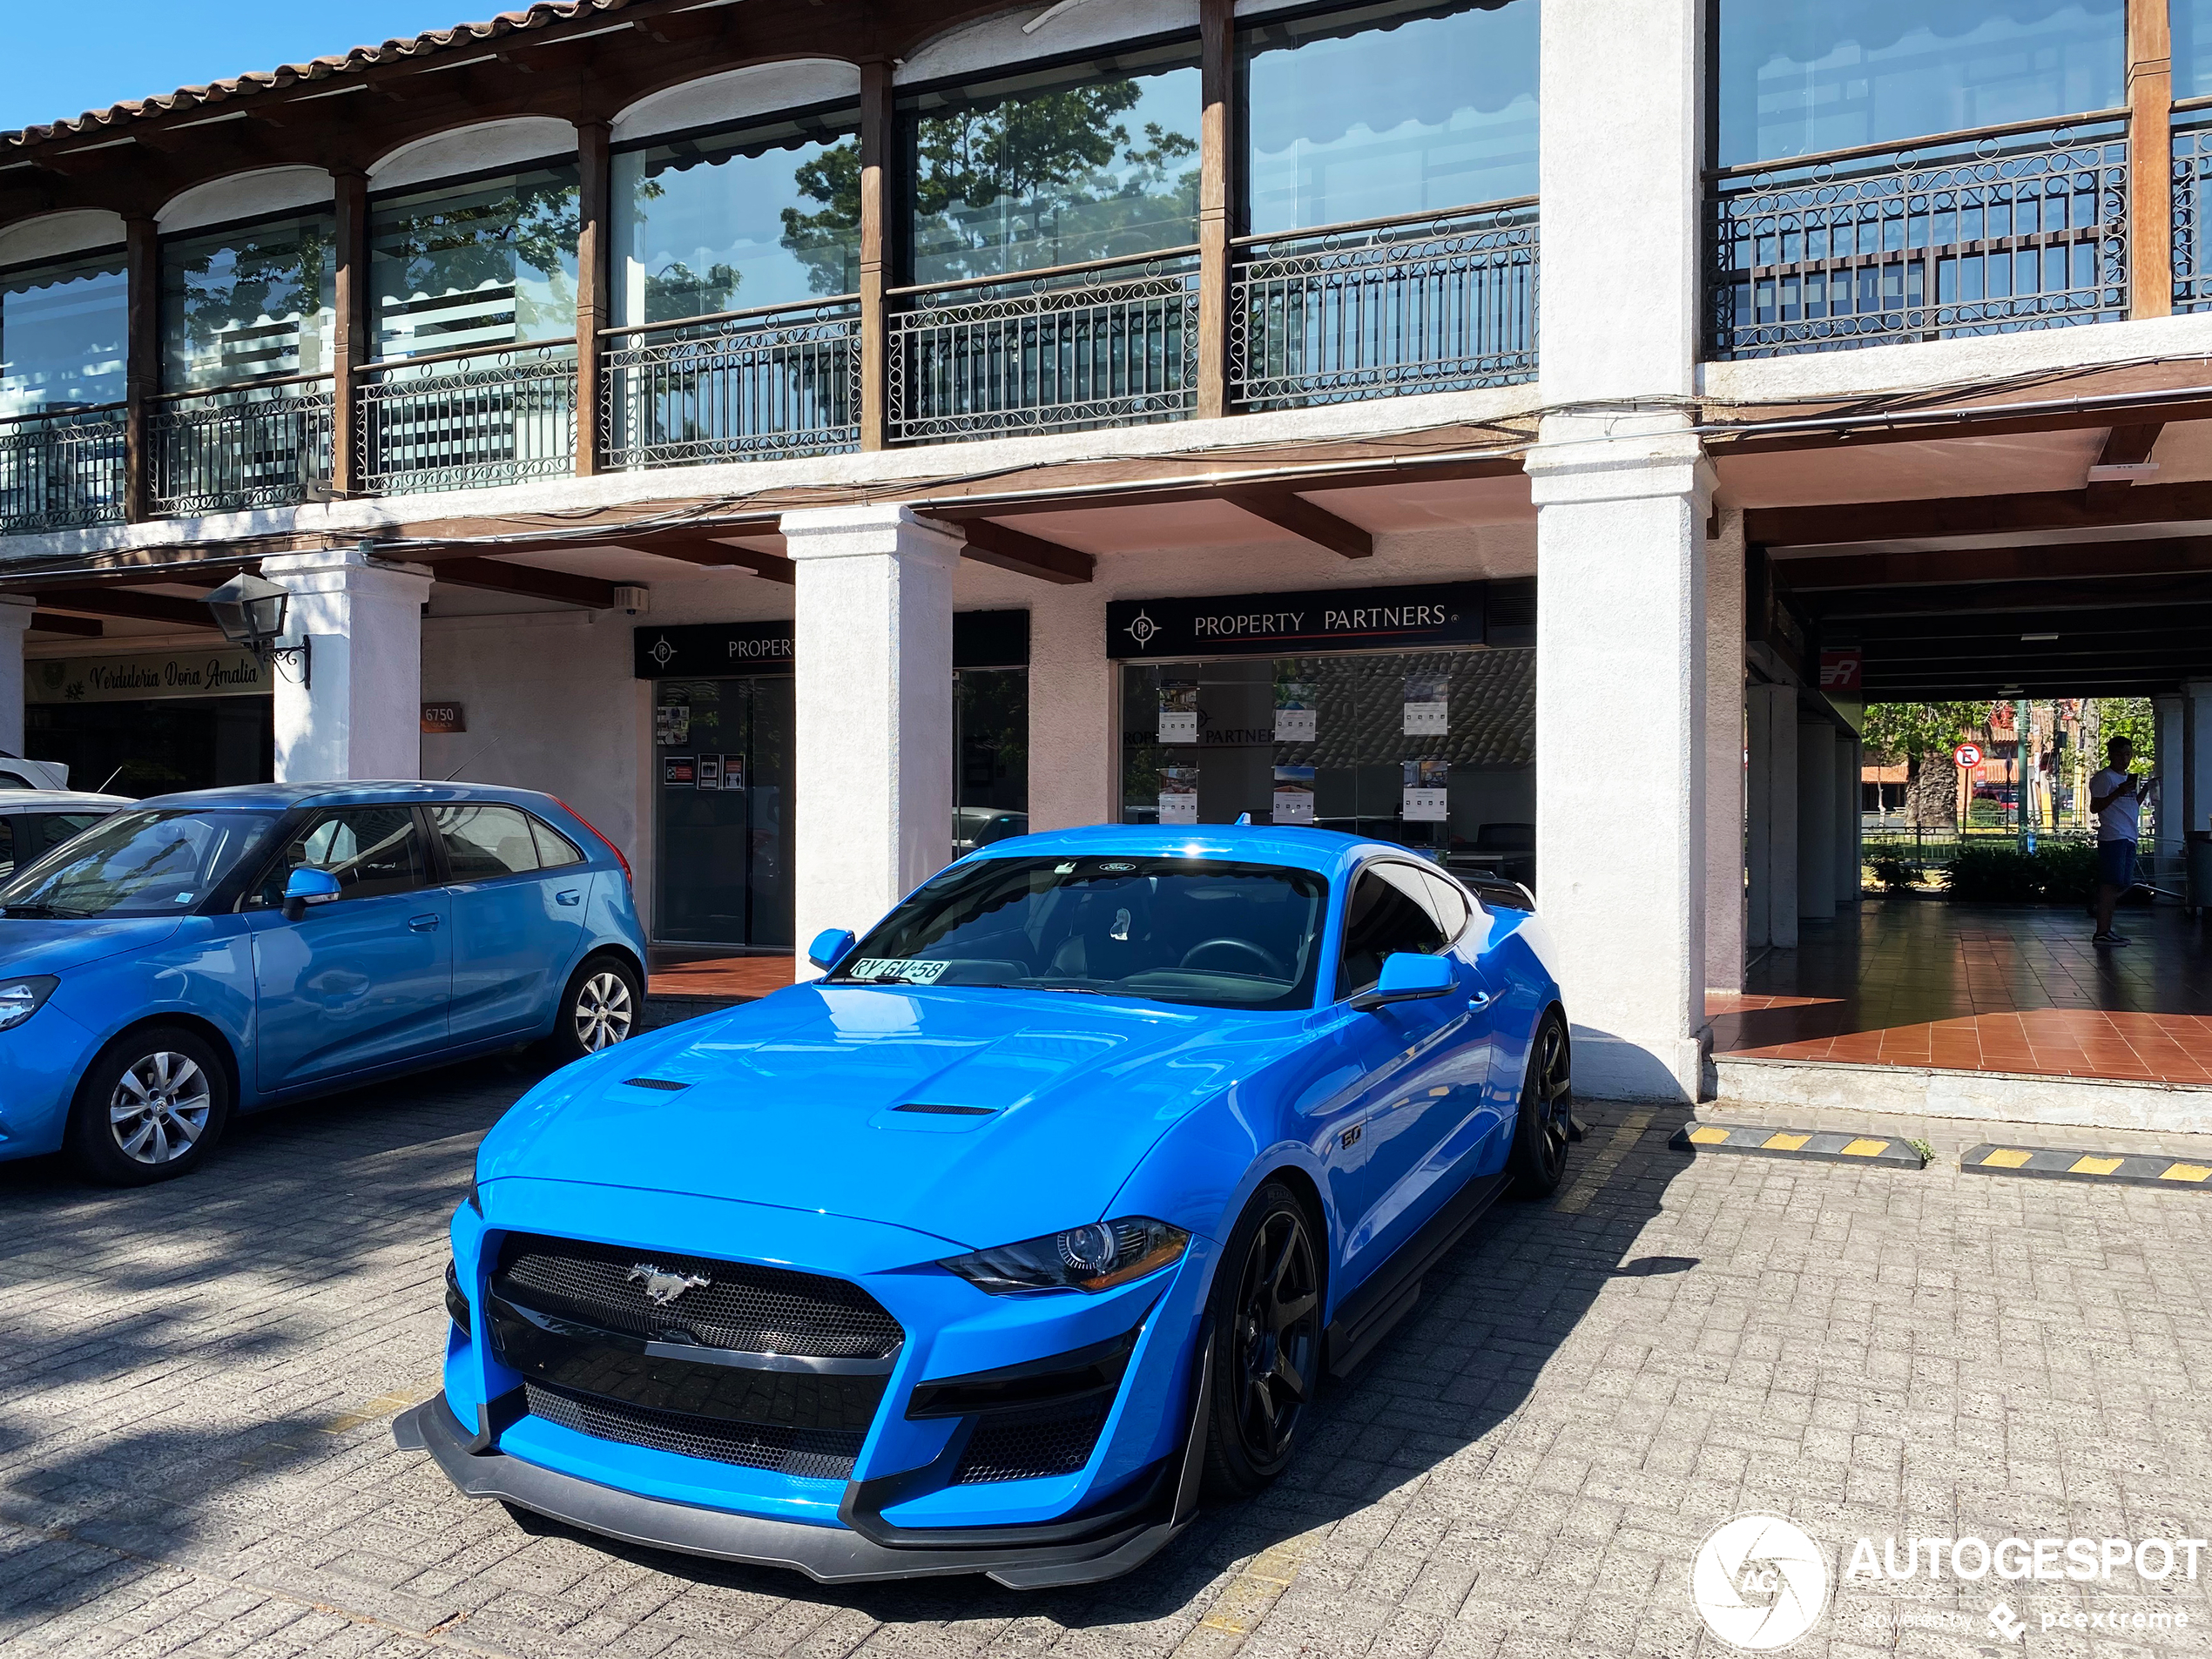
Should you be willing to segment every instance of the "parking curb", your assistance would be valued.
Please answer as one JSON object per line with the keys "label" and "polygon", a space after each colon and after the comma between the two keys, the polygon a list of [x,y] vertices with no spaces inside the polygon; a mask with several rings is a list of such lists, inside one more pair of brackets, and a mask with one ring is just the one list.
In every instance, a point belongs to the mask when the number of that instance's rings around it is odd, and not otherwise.
{"label": "parking curb", "polygon": [[2212,1164],[2161,1154],[2120,1155],[2060,1149],[2018,1147],[1984,1143],[1960,1155],[1961,1172],[2200,1190],[2212,1188]]}
{"label": "parking curb", "polygon": [[1925,1166],[1926,1157],[1908,1141],[1899,1136],[1841,1131],[1816,1131],[1765,1126],[1728,1127],[1692,1121],[1677,1131],[1668,1144],[1696,1155],[1723,1153],[1787,1159],[1879,1165],[1919,1170]]}

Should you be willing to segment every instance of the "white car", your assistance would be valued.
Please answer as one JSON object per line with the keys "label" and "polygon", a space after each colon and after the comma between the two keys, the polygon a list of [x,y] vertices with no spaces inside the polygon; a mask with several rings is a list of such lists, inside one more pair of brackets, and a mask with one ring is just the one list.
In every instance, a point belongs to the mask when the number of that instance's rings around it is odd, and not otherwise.
{"label": "white car", "polygon": [[17,867],[28,865],[117,811],[136,804],[130,797],[45,788],[0,787],[0,880],[10,876]]}
{"label": "white car", "polygon": [[0,750],[0,791],[67,791],[69,779],[69,766],[64,763],[27,759]]}

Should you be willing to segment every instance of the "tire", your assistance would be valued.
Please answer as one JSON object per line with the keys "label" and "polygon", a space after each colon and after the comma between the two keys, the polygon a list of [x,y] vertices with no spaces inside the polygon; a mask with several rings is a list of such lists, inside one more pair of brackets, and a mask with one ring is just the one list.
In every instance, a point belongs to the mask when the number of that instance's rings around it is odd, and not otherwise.
{"label": "tire", "polygon": [[1547,1197],[1556,1190],[1564,1174],[1572,1118],[1571,1053],[1565,1022],[1555,1010],[1541,1020],[1532,1043],[1518,1110],[1514,1137],[1507,1164],[1514,1195],[1533,1200]]}
{"label": "tire", "polygon": [[615,1046],[637,1033],[643,1013],[643,988],[637,971],[625,959],[610,953],[588,958],[571,976],[563,993],[549,1047],[556,1058],[564,1063]]}
{"label": "tire", "polygon": [[65,1150],[85,1177],[109,1186],[139,1186],[188,1174],[205,1161],[226,1127],[232,1106],[231,1077],[222,1057],[206,1038],[183,1026],[150,1026],[119,1037],[97,1057],[79,1084],[65,1136]]}
{"label": "tire", "polygon": [[1212,1498],[1236,1500],[1251,1497],[1276,1480],[1295,1454],[1297,1428],[1318,1383],[1322,1355],[1320,1242],[1309,1211],[1287,1186],[1270,1181],[1257,1193],[1231,1231],[1217,1271],[1209,1305],[1213,1331],[1213,1379],[1203,1420],[1207,1436],[1204,1492]]}

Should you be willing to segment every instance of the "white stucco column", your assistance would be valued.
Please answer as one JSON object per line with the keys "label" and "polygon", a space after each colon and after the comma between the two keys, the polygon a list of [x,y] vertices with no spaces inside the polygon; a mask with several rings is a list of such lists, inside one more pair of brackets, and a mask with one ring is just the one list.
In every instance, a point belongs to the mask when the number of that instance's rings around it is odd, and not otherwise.
{"label": "white stucco column", "polygon": [[1804,722],[1798,726],[1798,915],[1801,920],[1830,919],[1835,913],[1834,880],[1836,838],[1834,732],[1825,722]]}
{"label": "white stucco column", "polygon": [[1839,732],[1835,738],[1835,792],[1834,898],[1838,909],[1857,909],[1861,897],[1860,744],[1855,736]]}
{"label": "white stucco column", "polygon": [[1028,821],[1031,831],[1053,830],[1118,820],[1119,757],[1112,739],[1118,688],[1116,666],[1105,656],[1105,593],[1095,583],[1057,585],[1040,583],[1030,607]]}
{"label": "white stucco column", "polygon": [[[2186,799],[2179,802],[2183,827],[2188,830],[2212,829],[2212,681],[2197,680],[2186,683],[2183,694],[2183,753],[2189,775]],[[2101,755],[2098,765],[2105,764]]]}
{"label": "white stucco column", "polygon": [[306,665],[280,662],[272,671],[276,779],[280,781],[338,779],[412,779],[420,777],[421,613],[433,579],[423,567],[377,561],[351,550],[270,556],[262,560],[262,575],[291,593],[283,644],[309,644]]}
{"label": "white stucco column", "polygon": [[961,544],[957,536],[921,521],[902,507],[807,509],[785,514],[780,523],[796,571],[794,619],[795,932],[800,978],[815,976],[803,954],[816,933],[833,926],[863,933],[905,894],[949,860],[954,832],[952,585]]}
{"label": "white stucco column", "polygon": [[1745,897],[1746,773],[1744,737],[1744,591],[1743,516],[1739,509],[1722,509],[1716,536],[1709,537],[1706,550],[1705,625],[1706,986],[1710,989],[1736,992],[1743,987],[1746,938]]}
{"label": "white stucco column", "polygon": [[1795,948],[1797,942],[1797,698],[1795,687],[1761,684],[1746,689],[1750,758],[1747,777],[1747,863],[1746,935],[1750,948]]}
{"label": "white stucco column", "polygon": [[24,637],[35,610],[35,600],[8,597],[0,598],[0,750],[19,757],[24,754],[25,730],[24,657]]}
{"label": "white stucco column", "polygon": [[[2156,745],[2154,765],[2159,782],[2155,851],[2162,858],[2180,858],[2183,853],[2183,756],[2184,752],[2183,698],[2178,691],[2152,698]],[[2102,755],[2091,755],[2086,772],[2090,776],[2105,765]],[[2086,800],[2080,808],[2087,813]]]}

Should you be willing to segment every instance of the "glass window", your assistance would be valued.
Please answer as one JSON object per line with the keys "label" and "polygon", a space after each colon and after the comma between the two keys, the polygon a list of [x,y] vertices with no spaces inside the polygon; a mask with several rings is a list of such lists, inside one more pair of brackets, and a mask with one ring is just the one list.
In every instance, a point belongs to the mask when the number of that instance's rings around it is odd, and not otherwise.
{"label": "glass window", "polygon": [[108,818],[84,837],[40,859],[0,889],[0,907],[10,917],[183,914],[236,867],[276,820],[273,813],[175,810],[122,813]]}
{"label": "glass window", "polygon": [[415,890],[428,880],[424,845],[412,809],[404,806],[352,807],[331,812],[315,818],[286,843],[249,900],[249,907],[278,907],[283,903],[285,887],[293,870],[304,867],[324,870],[339,880],[341,900],[364,899]]}
{"label": "glass window", "polygon": [[540,866],[529,818],[516,808],[490,805],[466,805],[433,808],[433,819],[445,851],[450,879],[455,881],[484,880],[536,871]]}
{"label": "glass window", "polygon": [[1433,908],[1441,926],[1447,941],[1456,941],[1466,928],[1472,914],[1471,903],[1466,893],[1457,883],[1436,872],[1424,873]]}
{"label": "glass window", "polygon": [[1238,31],[1246,125],[1247,221],[1253,234],[1430,212],[1534,195],[1538,191],[1538,0],[1434,5],[1399,2],[1263,23]]}
{"label": "glass window", "polygon": [[161,325],[165,350],[165,388],[172,391],[200,389],[249,379],[325,373],[334,314],[334,218],[328,212],[291,216],[245,228],[165,241],[161,251]]}
{"label": "glass window", "polygon": [[370,285],[379,357],[405,356],[574,336],[579,198],[573,165],[530,170],[471,184],[391,197],[372,204],[370,217]]}
{"label": "glass window", "polygon": [[901,125],[910,184],[913,281],[924,285],[1105,259],[1190,244],[1196,237],[1201,84],[1192,47],[1180,46],[1123,54],[1103,63],[1018,73],[970,85],[932,90],[904,102]]}
{"label": "glass window", "polygon": [[127,331],[126,287],[120,252],[0,275],[0,417],[57,411],[121,401],[125,395],[125,358]]}
{"label": "glass window", "polygon": [[1339,1000],[1372,988],[1379,982],[1384,959],[1393,953],[1437,954],[1449,943],[1430,907],[1433,902],[1422,872],[1386,861],[1371,867],[1359,876],[1348,905],[1344,927],[1336,995]]}
{"label": "glass window", "polygon": [[583,853],[566,837],[532,816],[529,825],[539,864],[549,870],[585,861]]}
{"label": "glass window", "polygon": [[735,132],[671,141],[617,154],[612,165],[612,216],[616,320],[622,323],[658,322],[853,293],[858,289],[860,169],[857,111],[799,117]]}
{"label": "glass window", "polygon": [[2045,119],[2117,107],[2124,103],[2124,0],[1977,0],[1935,7],[1912,0],[1720,0],[1719,160],[1724,166],[1985,126]]}
{"label": "glass window", "polygon": [[1301,869],[1187,858],[1100,856],[1073,859],[1001,858],[954,867],[925,884],[865,938],[829,978],[833,982],[946,985],[1116,995],[1145,1000],[1259,1009],[1308,1006],[1328,894],[1324,877]]}
{"label": "glass window", "polygon": [[954,853],[958,858],[980,846],[1028,833],[1028,675],[1026,668],[959,670],[954,673],[955,813]]}

